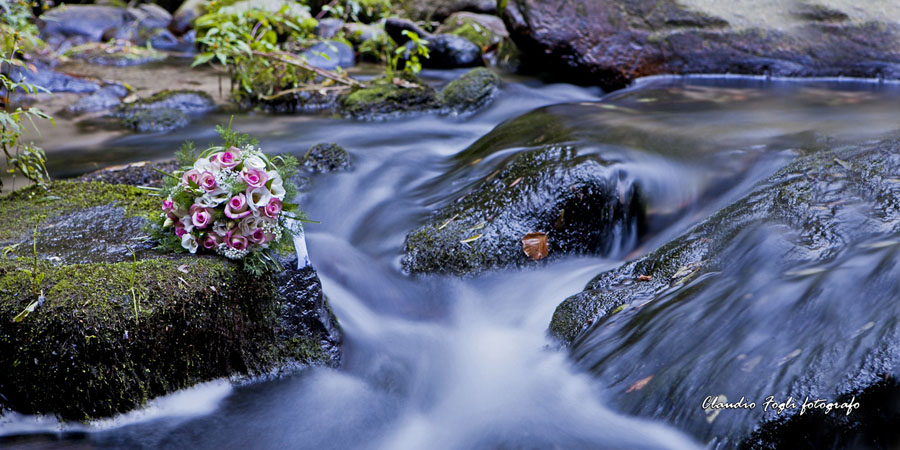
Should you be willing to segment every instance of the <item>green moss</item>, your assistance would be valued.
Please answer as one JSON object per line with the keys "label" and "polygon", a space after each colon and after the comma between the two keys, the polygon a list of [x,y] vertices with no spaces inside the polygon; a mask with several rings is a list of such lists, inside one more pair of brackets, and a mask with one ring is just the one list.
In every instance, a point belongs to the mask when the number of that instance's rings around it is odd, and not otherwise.
{"label": "green moss", "polygon": [[110,204],[114,204],[125,208],[127,216],[139,216],[151,218],[160,210],[160,199],[149,195],[148,191],[133,186],[115,185],[98,182],[55,181],[47,191],[35,186],[26,187],[0,198],[0,214],[9,219],[0,230],[0,242],[7,242],[20,237],[47,219],[80,209]]}
{"label": "green moss", "polygon": [[497,94],[499,90],[500,80],[499,76],[489,69],[484,67],[471,70],[457,79],[451,82],[440,91],[440,99],[445,106],[457,112],[471,112],[486,106]]}
{"label": "green moss", "polygon": [[355,90],[341,99],[341,105],[344,112],[351,116],[361,118],[371,118],[375,116],[436,109],[439,105],[436,93],[433,89],[418,80],[414,81],[419,87],[407,88],[401,87],[385,80],[380,80],[363,89]]}

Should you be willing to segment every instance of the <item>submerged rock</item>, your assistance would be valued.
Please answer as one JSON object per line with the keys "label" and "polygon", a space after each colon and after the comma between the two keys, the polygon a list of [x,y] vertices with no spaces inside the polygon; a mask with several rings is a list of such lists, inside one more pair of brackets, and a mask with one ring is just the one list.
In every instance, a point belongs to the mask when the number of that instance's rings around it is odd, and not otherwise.
{"label": "submerged rock", "polygon": [[458,114],[462,114],[477,111],[493,101],[499,91],[500,77],[488,68],[475,68],[450,83],[441,90],[439,96],[445,107]]}
{"label": "submerged rock", "polygon": [[[317,275],[311,267],[296,269],[296,262],[285,261],[285,272],[257,278],[247,275],[235,264],[220,257],[160,254],[151,249],[153,244],[139,240],[146,218],[159,213],[159,199],[136,187],[95,182],[55,182],[48,192],[34,187],[14,192],[0,200],[0,211],[10,219],[0,233],[0,245],[18,245],[0,261],[0,405],[24,413],[54,413],[67,420],[86,420],[126,412],[140,406],[152,398],[216,378],[266,375],[313,365],[339,363],[340,333],[322,294]],[[32,311],[23,318],[19,315],[39,298]]]}
{"label": "submerged rock", "polygon": [[522,239],[527,233],[547,232],[550,256],[565,253],[606,254],[618,249],[623,236],[635,236],[642,225],[643,214],[639,196],[634,186],[624,184],[618,168],[594,155],[580,156],[575,148],[554,145],[542,149],[520,153],[481,181],[462,197],[438,210],[423,226],[409,233],[405,243],[403,268],[411,273],[436,272],[464,275],[501,267],[526,264],[530,261],[523,251]]}
{"label": "submerged rock", "polygon": [[[842,439],[849,439],[870,420],[895,420],[896,408],[877,410],[877,402],[863,403],[848,416],[846,408],[830,415],[799,415],[804,398],[848,401],[900,375],[900,335],[895,322],[900,312],[894,293],[900,290],[897,244],[900,237],[900,184],[895,176],[900,170],[900,140],[893,138],[804,155],[759,185],[748,195],[701,222],[682,236],[643,257],[597,276],[582,292],[559,304],[550,326],[550,333],[567,343],[577,364],[609,384],[609,400],[624,412],[665,420],[703,440],[731,447],[743,441],[746,447],[784,446],[785,442],[819,442],[830,448]],[[720,402],[755,402],[756,409],[702,410],[701,401],[717,396]],[[761,410],[768,395],[782,403],[792,398],[796,404],[783,412]],[[826,424],[841,425],[829,441],[819,441],[831,431],[821,431]]]}
{"label": "submerged rock", "polygon": [[600,86],[608,90],[622,88],[637,77],[668,73],[730,73],[787,76],[840,76],[900,78],[900,51],[893,43],[900,39],[899,10],[882,8],[876,1],[862,5],[826,7],[818,2],[766,2],[751,5],[737,1],[708,2],[699,0],[650,2],[637,0],[570,2],[563,0],[509,0],[501,12],[511,36],[536,69],[553,72],[567,79]]}
{"label": "submerged rock", "polygon": [[326,173],[334,171],[341,171],[350,170],[352,166],[349,153],[342,147],[334,143],[320,143],[311,147],[303,157],[301,161],[305,168],[310,171],[316,173]]}
{"label": "submerged rock", "polygon": [[157,132],[168,131],[185,126],[189,121],[189,115],[194,115],[212,111],[216,106],[210,95],[202,91],[182,90],[165,90],[148,97],[133,102],[120,105],[115,111],[115,115],[120,118],[125,126],[141,132]]}

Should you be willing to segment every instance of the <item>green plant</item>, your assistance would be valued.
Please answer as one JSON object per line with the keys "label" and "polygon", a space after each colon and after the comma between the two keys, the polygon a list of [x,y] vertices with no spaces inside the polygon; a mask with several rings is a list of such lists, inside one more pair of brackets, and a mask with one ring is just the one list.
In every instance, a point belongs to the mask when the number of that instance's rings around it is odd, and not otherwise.
{"label": "green plant", "polygon": [[391,12],[391,4],[390,0],[333,0],[322,6],[317,18],[328,16],[339,18],[346,21],[357,22],[375,22],[389,16]]}
{"label": "green plant", "polygon": [[0,48],[0,52],[5,55],[10,53],[15,45],[19,51],[30,52],[41,50],[48,51],[46,44],[38,37],[39,33],[32,14],[32,8],[39,6],[38,2],[19,0],[0,1]]}
{"label": "green plant", "polygon": [[39,92],[50,92],[42,87],[27,82],[24,78],[20,81],[13,81],[10,73],[13,67],[25,67],[24,63],[15,58],[18,49],[19,33],[15,32],[10,36],[4,36],[4,39],[12,39],[9,54],[0,55],[0,65],[7,68],[6,73],[0,73],[0,88],[5,94],[3,101],[3,109],[0,113],[0,147],[5,155],[8,172],[14,175],[20,174],[29,180],[45,188],[49,185],[49,175],[46,168],[46,156],[43,150],[32,143],[23,143],[20,137],[25,130],[24,120],[28,121],[36,132],[40,134],[39,127],[34,123],[35,118],[48,120],[53,124],[53,119],[38,108],[30,107],[24,108],[20,106],[13,110],[10,100],[11,93],[20,90],[31,95],[35,95]]}
{"label": "green plant", "polygon": [[394,55],[389,59],[389,63],[386,69],[386,74],[389,79],[393,78],[395,73],[402,58],[404,62],[402,73],[410,75],[416,75],[421,71],[422,67],[419,57],[429,58],[428,41],[419,37],[417,33],[407,30],[403,30],[402,34],[410,39],[405,45],[394,50]]}
{"label": "green plant", "polygon": [[37,299],[29,304],[24,310],[14,317],[14,322],[21,322],[41,304],[43,303],[44,299],[42,284],[46,274],[41,270],[36,246],[37,238],[39,234],[36,226],[33,231],[32,262],[32,269],[27,269],[21,268],[19,269],[27,274],[31,279],[31,297]]}

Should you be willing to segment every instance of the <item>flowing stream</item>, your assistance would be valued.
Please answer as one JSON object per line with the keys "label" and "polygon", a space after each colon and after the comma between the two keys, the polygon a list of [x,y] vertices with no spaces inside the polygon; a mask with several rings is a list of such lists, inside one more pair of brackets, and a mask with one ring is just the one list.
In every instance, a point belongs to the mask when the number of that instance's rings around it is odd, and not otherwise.
{"label": "flowing stream", "polygon": [[[635,88],[603,97],[596,90],[564,85],[545,85],[529,79],[508,79],[498,100],[486,110],[467,118],[426,116],[380,122],[357,122],[319,114],[291,115],[238,114],[234,128],[258,136],[265,151],[301,154],[313,143],[334,141],[351,151],[354,171],[313,176],[300,198],[303,209],[318,223],[305,226],[309,255],[344,332],[343,363],[339,369],[315,368],[289,377],[241,385],[215,381],[156,400],[145,409],[90,425],[60,424],[49,418],[8,415],[0,420],[0,445],[13,448],[132,449],[144,448],[365,449],[698,448],[704,443],[674,425],[624,414],[609,385],[629,366],[629,360],[615,359],[618,338],[605,335],[593,340],[591,349],[617,370],[608,379],[592,377],[546,336],[547,327],[556,306],[599,273],[669,241],[700,220],[747,192],[754,184],[795,157],[790,150],[824,138],[850,141],[877,137],[896,128],[900,114],[900,89],[897,85],[846,81],[793,82],[752,78],[659,78],[641,81]],[[513,145],[483,143],[462,152],[501,123],[537,111],[576,131],[570,139],[583,152],[617,152],[628,157],[652,201],[653,227],[625,255],[556,257],[527,268],[496,271],[477,277],[407,276],[399,267],[405,233],[424,222],[432,210],[453,199],[519,148]],[[137,135],[108,131],[100,141],[90,131],[64,127],[64,136],[49,135],[45,144],[56,176],[70,176],[108,164],[168,157],[185,138],[202,145],[215,139],[211,125],[227,121],[228,113],[217,113],[195,121],[188,127],[166,135]],[[630,345],[626,357],[636,359],[671,336],[657,331]],[[760,283],[735,276],[735,283]],[[618,324],[611,333],[630,333]],[[717,317],[723,327],[733,318]],[[697,405],[679,405],[687,412]]]}

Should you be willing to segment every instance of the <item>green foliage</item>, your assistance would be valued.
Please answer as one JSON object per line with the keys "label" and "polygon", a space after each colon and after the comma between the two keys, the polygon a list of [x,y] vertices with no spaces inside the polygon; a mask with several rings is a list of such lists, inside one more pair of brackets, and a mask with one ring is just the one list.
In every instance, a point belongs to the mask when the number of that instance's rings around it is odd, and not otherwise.
{"label": "green foliage", "polygon": [[40,30],[35,26],[31,8],[38,6],[37,2],[21,0],[9,0],[0,2],[0,51],[4,55],[13,54],[17,51],[30,52],[41,50],[46,50],[46,45],[38,36]]}
{"label": "green foliage", "polygon": [[291,89],[315,80],[315,73],[260,55],[280,52],[282,44],[289,41],[304,43],[312,38],[317,22],[309,16],[304,7],[286,2],[276,11],[257,9],[255,5],[245,10],[235,8],[238,4],[211,9],[209,13],[198,18],[195,23],[198,36],[197,41],[203,51],[194,59],[193,66],[208,63],[217,63],[227,70],[232,81],[232,96],[238,101],[248,99],[256,102],[262,97],[270,96],[282,89]]}
{"label": "green foliage", "polygon": [[[15,82],[7,74],[0,72],[0,91],[5,92],[6,96],[3,100],[4,109],[0,113],[0,146],[6,159],[8,173],[15,175],[20,174],[29,180],[45,188],[49,185],[49,175],[45,166],[46,156],[43,150],[32,143],[25,143],[21,141],[21,136],[25,129],[25,120],[29,122],[35,131],[40,133],[34,118],[54,121],[51,117],[37,108],[31,107],[24,108],[20,106],[13,110],[10,100],[10,93],[17,91],[23,91],[27,94],[36,95],[39,91],[50,92],[40,86],[30,84],[25,81]],[[18,48],[19,35],[16,31],[12,36],[13,41],[9,53],[0,55],[0,66],[11,67],[15,66],[24,67],[24,63],[15,58]],[[4,34],[4,39],[11,38]]]}
{"label": "green foliage", "polygon": [[331,17],[339,18],[345,21],[370,23],[378,21],[391,15],[391,4],[390,0],[341,0],[337,1],[332,1],[322,6],[321,11]]}
{"label": "green foliage", "polygon": [[417,33],[407,30],[403,30],[402,34],[410,39],[405,45],[394,50],[394,54],[389,63],[386,69],[386,74],[389,79],[393,78],[402,57],[404,61],[402,72],[408,75],[416,75],[421,71],[422,67],[419,57],[429,58],[428,41],[420,38]]}

